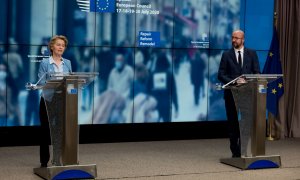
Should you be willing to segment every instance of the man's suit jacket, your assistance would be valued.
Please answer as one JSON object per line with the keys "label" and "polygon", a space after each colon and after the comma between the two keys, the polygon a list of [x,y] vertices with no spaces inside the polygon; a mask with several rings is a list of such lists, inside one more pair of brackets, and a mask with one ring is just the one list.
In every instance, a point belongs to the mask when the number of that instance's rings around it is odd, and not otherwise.
{"label": "man's suit jacket", "polygon": [[223,53],[222,56],[219,68],[218,75],[218,79],[224,84],[225,84],[243,74],[256,74],[260,73],[260,70],[258,58],[256,52],[252,50],[245,48],[244,47],[243,67],[241,68],[237,60],[234,49],[233,48]]}
{"label": "man's suit jacket", "polygon": [[[233,48],[223,53],[222,56],[220,64],[218,73],[218,77],[219,81],[225,84],[231,81],[239,76],[243,74],[256,74],[260,73],[260,69],[259,64],[258,57],[255,51],[252,50],[247,48],[244,48],[243,67],[240,67],[237,60],[234,49]],[[224,94],[225,100],[227,96],[231,94],[230,90],[226,90],[225,89]]]}

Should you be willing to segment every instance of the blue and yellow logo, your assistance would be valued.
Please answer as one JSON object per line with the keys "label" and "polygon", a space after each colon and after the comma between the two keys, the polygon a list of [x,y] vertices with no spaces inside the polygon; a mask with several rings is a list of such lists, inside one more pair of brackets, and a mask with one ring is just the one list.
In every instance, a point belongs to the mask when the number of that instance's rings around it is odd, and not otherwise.
{"label": "blue and yellow logo", "polygon": [[81,10],[81,11],[92,12],[108,13],[112,13],[115,12],[116,7],[116,3],[115,0],[76,0],[78,5]]}

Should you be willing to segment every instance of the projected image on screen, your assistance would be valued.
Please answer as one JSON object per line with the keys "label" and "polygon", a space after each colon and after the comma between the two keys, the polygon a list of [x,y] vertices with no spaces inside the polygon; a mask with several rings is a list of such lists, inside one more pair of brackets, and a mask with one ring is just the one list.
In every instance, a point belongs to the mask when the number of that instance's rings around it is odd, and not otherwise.
{"label": "projected image on screen", "polygon": [[174,24],[174,36],[175,34],[174,43],[174,47],[179,48],[209,48],[209,33],[211,14],[210,9],[211,9],[210,5],[210,1],[204,0],[190,0],[186,1],[175,1]]}
{"label": "projected image on screen", "polygon": [[223,96],[223,92],[214,90],[217,82],[217,73],[222,52],[231,48],[231,34],[234,29],[244,29],[246,36],[245,46],[257,51],[261,67],[264,63],[269,47],[272,32],[273,8],[274,0],[258,1],[234,0],[82,0],[18,0],[12,1],[0,0],[0,88],[1,95],[0,110],[0,126],[32,126],[39,125],[39,103],[41,91],[29,91],[25,89],[25,82],[37,82],[37,73],[40,62],[51,55],[48,46],[49,39],[54,35],[65,35],[70,41],[62,57],[71,60],[73,72],[98,72],[99,74],[95,81],[81,91],[78,108],[80,124],[107,124],[140,123],[184,122],[207,121],[221,121],[226,119]]}
{"label": "projected image on screen", "polygon": [[174,38],[173,34],[174,4],[174,0],[159,0],[155,1],[147,0],[137,0],[136,12],[136,27],[137,47],[155,47],[168,48],[172,47]]}
{"label": "projected image on screen", "polygon": [[57,34],[62,34],[68,37],[70,47],[71,46],[89,46],[94,45],[95,37],[95,27],[96,21],[95,23],[96,16],[95,18],[95,13],[82,11],[75,0],[68,1],[54,0],[54,11],[53,15],[56,16],[56,20],[54,20],[53,28],[52,32],[54,32]]}
{"label": "projected image on screen", "polygon": [[176,86],[177,97],[179,106],[177,113],[176,108],[172,108],[173,112],[173,122],[180,122],[185,121],[188,119],[191,121],[207,121],[207,98],[208,70],[208,53],[210,52],[205,49],[198,49],[193,48],[187,49],[173,50],[173,73],[175,78]]}
{"label": "projected image on screen", "polygon": [[218,71],[219,65],[221,59],[222,53],[225,50],[212,50],[210,51],[209,62],[209,71],[208,78],[209,78],[207,91],[208,95],[208,119],[213,121],[214,120],[221,120],[225,118],[223,117],[226,117],[225,107],[224,109],[225,105],[223,98],[223,91],[220,91],[216,90],[215,85],[219,82],[217,78]]}
{"label": "projected image on screen", "polygon": [[211,48],[216,49],[227,49],[231,48],[231,35],[232,31],[236,29],[240,29],[241,27],[244,15],[244,0],[212,0],[211,3],[211,21],[209,25],[210,27],[210,44]]}
{"label": "projected image on screen", "polygon": [[7,14],[7,0],[4,0],[0,1],[0,26],[1,24],[0,33],[0,45],[8,43],[7,42],[7,17],[8,19]]}
{"label": "projected image on screen", "polygon": [[97,53],[96,55],[97,59],[96,63],[98,68],[99,76],[95,82],[94,99],[93,122],[94,124],[123,123],[131,123],[132,121],[130,117],[131,109],[133,106],[132,102],[133,90],[134,68],[134,48],[126,48],[122,47],[118,48],[100,47],[95,49]]}
{"label": "projected image on screen", "polygon": [[[115,9],[114,13],[102,13],[100,12],[92,13],[96,18],[96,26],[89,26],[88,28],[92,30],[93,32],[95,28],[95,36],[94,38],[94,34],[90,34],[95,43],[96,46],[101,46],[124,47],[134,47],[135,43],[135,20],[136,18],[135,13],[129,13],[121,12],[117,13]],[[130,0],[131,4],[135,5],[135,0]],[[134,8],[132,8],[128,7],[127,10],[134,10]]]}

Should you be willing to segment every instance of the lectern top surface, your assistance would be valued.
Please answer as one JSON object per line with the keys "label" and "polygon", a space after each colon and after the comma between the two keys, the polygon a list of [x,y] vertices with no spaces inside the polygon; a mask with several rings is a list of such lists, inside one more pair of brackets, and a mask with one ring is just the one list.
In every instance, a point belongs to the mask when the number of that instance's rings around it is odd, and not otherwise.
{"label": "lectern top surface", "polygon": [[284,76],[282,75],[284,74],[244,74],[240,76],[239,76],[226,84],[221,87],[224,89],[225,89],[229,87],[230,86],[235,85],[237,81],[239,78],[243,78],[247,80],[248,81],[262,80],[271,81]]}

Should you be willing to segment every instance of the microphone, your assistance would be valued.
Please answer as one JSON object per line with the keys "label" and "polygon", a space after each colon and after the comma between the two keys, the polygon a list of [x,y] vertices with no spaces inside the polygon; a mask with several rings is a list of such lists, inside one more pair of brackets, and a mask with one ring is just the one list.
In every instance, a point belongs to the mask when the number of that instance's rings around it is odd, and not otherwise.
{"label": "microphone", "polygon": [[46,71],[41,77],[35,84],[35,85],[39,84],[40,81],[44,78],[46,74],[48,74]]}
{"label": "microphone", "polygon": [[48,72],[44,73],[38,81],[34,84],[33,84],[29,82],[25,84],[26,91],[27,90],[34,90],[39,89],[42,87],[37,85],[39,84],[39,83],[44,77],[47,73]]}
{"label": "microphone", "polygon": [[36,90],[37,89],[37,85],[35,84],[33,84],[29,82],[25,84],[26,91],[27,90]]}

